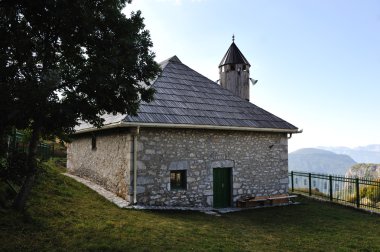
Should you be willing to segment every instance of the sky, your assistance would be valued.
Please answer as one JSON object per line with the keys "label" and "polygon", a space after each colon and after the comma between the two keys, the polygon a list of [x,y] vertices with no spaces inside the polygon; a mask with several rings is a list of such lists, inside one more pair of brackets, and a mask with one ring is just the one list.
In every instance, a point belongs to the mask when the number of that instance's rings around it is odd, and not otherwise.
{"label": "sky", "polygon": [[235,43],[250,63],[250,77],[259,80],[255,86],[250,85],[250,101],[260,107],[291,123],[304,131],[300,134],[294,134],[289,141],[289,152],[302,148],[324,146],[341,146],[354,147],[380,143],[380,0],[245,0],[134,0],[124,10],[127,16],[131,11],[141,10],[146,28],[150,32],[157,63],[175,55],[186,65],[214,81],[219,79],[218,65],[232,42],[232,35],[235,34]]}

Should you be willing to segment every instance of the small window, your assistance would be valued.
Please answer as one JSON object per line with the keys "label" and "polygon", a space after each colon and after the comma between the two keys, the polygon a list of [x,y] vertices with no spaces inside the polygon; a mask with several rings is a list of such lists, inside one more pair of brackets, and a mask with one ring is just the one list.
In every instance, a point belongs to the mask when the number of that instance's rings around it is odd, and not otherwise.
{"label": "small window", "polygon": [[324,189],[327,190],[327,182],[324,182]]}
{"label": "small window", "polygon": [[243,71],[246,71],[247,70],[247,66],[245,65],[243,65]]}
{"label": "small window", "polygon": [[304,179],[304,185],[307,185],[307,181],[308,180]]}
{"label": "small window", "polygon": [[186,190],[186,170],[177,170],[173,171],[170,171],[170,182],[171,190]]}
{"label": "small window", "polygon": [[92,146],[92,150],[96,150],[96,137],[97,136],[93,135],[91,141]]}
{"label": "small window", "polygon": [[235,65],[231,65],[230,68],[231,71],[235,70]]}

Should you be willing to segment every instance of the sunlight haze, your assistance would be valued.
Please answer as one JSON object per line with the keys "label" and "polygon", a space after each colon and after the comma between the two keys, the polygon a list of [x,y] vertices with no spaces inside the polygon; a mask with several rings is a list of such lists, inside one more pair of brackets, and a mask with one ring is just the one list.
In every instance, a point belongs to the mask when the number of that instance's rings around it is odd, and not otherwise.
{"label": "sunlight haze", "polygon": [[259,80],[257,84],[250,87],[250,100],[255,104],[295,125],[305,132],[293,136],[289,141],[289,152],[303,147],[330,146],[343,146],[352,147],[380,143],[380,120],[378,114],[380,107],[380,2],[367,0],[361,1],[323,1],[262,1],[178,0],[135,0],[124,9],[127,15],[132,11],[141,10],[147,28],[150,32],[158,62],[175,55],[185,64],[214,81],[219,79],[218,65],[232,42],[231,38],[234,33],[236,44],[252,66],[250,73],[252,78]]}

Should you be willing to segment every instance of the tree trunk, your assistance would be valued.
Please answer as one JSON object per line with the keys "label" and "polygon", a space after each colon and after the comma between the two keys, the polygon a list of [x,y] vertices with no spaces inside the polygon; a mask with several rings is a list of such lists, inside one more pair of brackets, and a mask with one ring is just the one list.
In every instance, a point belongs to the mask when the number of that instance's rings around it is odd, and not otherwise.
{"label": "tree trunk", "polygon": [[5,131],[4,129],[0,127],[0,158],[3,158],[5,155],[7,150],[6,145],[5,135]]}
{"label": "tree trunk", "polygon": [[36,159],[38,142],[40,137],[41,129],[38,127],[33,127],[31,138],[29,143],[27,161],[27,165],[28,169],[27,172],[26,177],[22,186],[13,203],[13,208],[19,211],[23,211],[25,209],[26,203],[31,191],[34,181],[37,170],[37,163]]}

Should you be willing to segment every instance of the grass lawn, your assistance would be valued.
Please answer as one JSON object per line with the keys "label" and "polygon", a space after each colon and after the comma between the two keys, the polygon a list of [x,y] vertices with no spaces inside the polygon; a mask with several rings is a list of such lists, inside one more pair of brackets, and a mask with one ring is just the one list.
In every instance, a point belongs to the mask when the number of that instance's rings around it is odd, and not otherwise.
{"label": "grass lawn", "polygon": [[357,251],[380,251],[380,217],[341,206],[315,201],[301,197],[297,199],[303,204],[291,206],[256,209],[226,214],[219,217],[196,212],[172,211],[144,211],[119,209],[86,187],[65,176],[59,174],[64,169],[55,167],[53,162],[49,162],[39,177],[29,204],[27,214],[21,215],[9,210],[0,210],[0,251]]}

